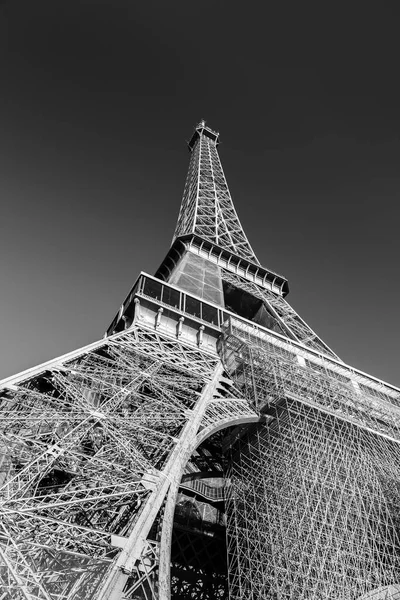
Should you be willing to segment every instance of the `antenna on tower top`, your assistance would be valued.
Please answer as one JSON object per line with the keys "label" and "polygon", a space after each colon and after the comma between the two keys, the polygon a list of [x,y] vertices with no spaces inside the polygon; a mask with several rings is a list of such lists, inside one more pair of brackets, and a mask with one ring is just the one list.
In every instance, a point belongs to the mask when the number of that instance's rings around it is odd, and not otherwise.
{"label": "antenna on tower top", "polygon": [[202,134],[214,141],[217,146],[218,144],[219,132],[213,130],[208,126],[206,124],[206,119],[201,119],[199,123],[195,126],[195,130],[192,137],[188,143],[189,150],[192,151],[197,141]]}

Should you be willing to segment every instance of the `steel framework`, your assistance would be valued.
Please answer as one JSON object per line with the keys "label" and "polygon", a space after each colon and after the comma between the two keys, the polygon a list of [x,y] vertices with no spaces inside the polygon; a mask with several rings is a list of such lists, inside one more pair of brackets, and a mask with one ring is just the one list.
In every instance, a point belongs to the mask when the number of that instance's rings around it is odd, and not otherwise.
{"label": "steel framework", "polygon": [[[227,397],[227,389],[217,357],[142,328],[133,327],[88,349],[84,349],[71,359],[68,355],[27,378],[8,380],[3,388],[1,399],[2,422],[1,489],[2,494],[0,552],[3,561],[1,598],[58,599],[119,597],[125,587],[125,597],[134,597],[137,590],[140,597],[157,597],[159,584],[154,571],[159,569],[159,533],[150,531],[163,505],[167,491],[178,484],[189,458],[207,432],[238,418],[254,418],[254,413],[243,400]],[[169,525],[164,515],[164,528]]]}
{"label": "steel framework", "polygon": [[286,302],[287,280],[259,265],[243,231],[232,202],[217,151],[218,134],[201,121],[188,145],[192,155],[173,247],[155,278],[142,273],[118,312],[104,339],[0,383],[0,600],[187,600],[240,600],[394,600],[400,598],[400,391],[343,363]]}
{"label": "steel framework", "polygon": [[368,388],[369,381],[349,370],[334,370],[327,360],[316,362],[307,359],[301,364],[290,345],[278,346],[275,340],[255,333],[233,320],[226,330],[224,349],[233,380],[258,402],[263,404],[258,408],[269,417],[268,423],[248,431],[230,450],[227,508],[230,567],[230,597],[234,599],[262,598],[275,599],[338,598],[348,600],[363,597],[395,598],[399,592],[400,570],[400,397],[389,390]]}
{"label": "steel framework", "polygon": [[189,145],[192,153],[180,211],[176,228],[174,238],[190,233],[195,233],[219,246],[227,247],[235,254],[257,263],[259,263],[248,241],[235,210],[217,150],[218,138],[218,133],[212,130],[202,121],[197,127]]}

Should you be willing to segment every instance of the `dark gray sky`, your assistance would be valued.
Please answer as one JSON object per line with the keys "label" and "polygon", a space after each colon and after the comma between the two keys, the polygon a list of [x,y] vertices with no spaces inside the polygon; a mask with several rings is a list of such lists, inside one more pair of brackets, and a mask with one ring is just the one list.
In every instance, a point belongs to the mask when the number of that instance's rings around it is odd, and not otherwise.
{"label": "dark gray sky", "polygon": [[7,376],[100,338],[141,269],[153,273],[168,250],[178,213],[189,156],[184,144],[200,117],[221,132],[220,156],[242,224],[261,263],[289,278],[289,301],[316,331],[346,362],[400,386],[398,342],[400,332],[398,264],[399,260],[400,132],[397,19],[389,5],[363,4],[362,10],[340,12],[336,4],[309,9],[302,3],[278,3],[282,9],[269,8],[273,3],[189,2],[76,1],[4,0],[0,2],[0,261],[1,290],[0,317],[0,376]]}

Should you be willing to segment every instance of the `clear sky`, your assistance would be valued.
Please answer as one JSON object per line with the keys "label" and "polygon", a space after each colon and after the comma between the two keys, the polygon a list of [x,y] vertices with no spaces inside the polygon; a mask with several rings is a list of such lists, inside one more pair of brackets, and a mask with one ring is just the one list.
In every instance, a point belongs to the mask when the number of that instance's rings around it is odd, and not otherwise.
{"label": "clear sky", "polygon": [[273,3],[109,1],[0,0],[0,374],[2,378],[101,338],[140,270],[154,273],[169,247],[178,213],[189,158],[185,143],[201,117],[221,133],[220,155],[236,207],[249,240],[262,264],[287,276],[291,290],[288,299],[298,312],[346,362],[400,386],[398,342],[400,330],[399,301],[400,93],[398,79],[398,21],[388,2],[342,12],[337,4],[316,3],[310,10],[304,2]]}

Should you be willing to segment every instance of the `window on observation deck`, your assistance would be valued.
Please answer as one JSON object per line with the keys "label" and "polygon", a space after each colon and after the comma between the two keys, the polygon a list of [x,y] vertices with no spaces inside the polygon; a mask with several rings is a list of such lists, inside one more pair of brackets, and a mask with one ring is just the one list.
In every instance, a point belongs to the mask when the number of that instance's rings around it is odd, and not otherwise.
{"label": "window on observation deck", "polygon": [[206,304],[202,303],[201,309],[202,313],[202,318],[203,320],[215,325],[218,325],[218,311],[216,308]]}
{"label": "window on observation deck", "polygon": [[152,280],[153,279],[146,278],[145,280],[143,292],[146,295],[157,300],[161,301],[162,289],[162,285],[160,282]]}
{"label": "window on observation deck", "polygon": [[198,318],[201,318],[201,304],[199,300],[186,296],[185,307],[185,312],[186,312]]}
{"label": "window on observation deck", "polygon": [[163,286],[162,297],[162,301],[170,306],[174,308],[178,308],[179,310],[180,298],[180,292],[172,288],[165,286]]}

